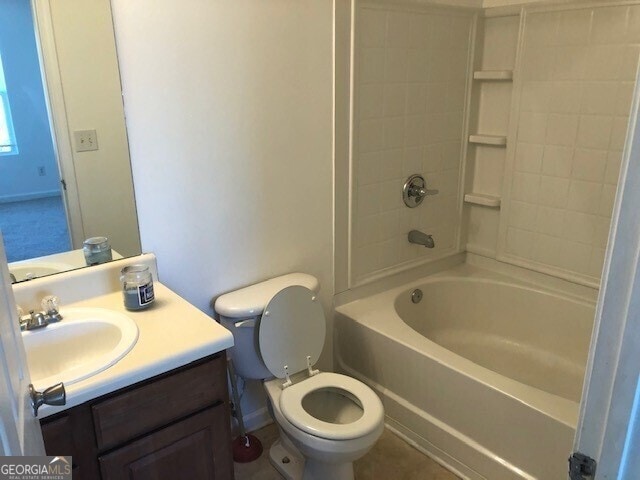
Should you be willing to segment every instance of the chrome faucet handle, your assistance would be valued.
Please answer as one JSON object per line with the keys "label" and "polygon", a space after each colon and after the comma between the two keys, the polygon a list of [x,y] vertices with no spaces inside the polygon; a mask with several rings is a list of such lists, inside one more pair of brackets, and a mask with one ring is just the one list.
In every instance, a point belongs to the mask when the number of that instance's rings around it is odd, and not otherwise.
{"label": "chrome faucet handle", "polygon": [[17,280],[14,274],[10,272],[10,277],[12,285],[13,284],[17,283]]}
{"label": "chrome faucet handle", "polygon": [[26,315],[25,314],[23,309],[18,305],[16,307],[20,329],[22,331],[28,330],[27,329],[28,321],[30,317]]}
{"label": "chrome faucet handle", "polygon": [[437,195],[439,191],[435,189],[427,189],[425,180],[420,174],[414,174],[409,177],[405,183],[403,189],[403,201],[407,207],[414,208],[421,204],[426,196]]}
{"label": "chrome faucet handle", "polygon": [[54,295],[48,295],[43,298],[41,302],[41,306],[46,316],[49,323],[53,323],[58,322],[63,318],[59,311],[59,298]]}
{"label": "chrome faucet handle", "polygon": [[411,196],[417,197],[421,197],[435,195],[439,193],[439,190],[435,189],[430,189],[422,188],[414,186],[415,187],[411,187],[408,195]]}

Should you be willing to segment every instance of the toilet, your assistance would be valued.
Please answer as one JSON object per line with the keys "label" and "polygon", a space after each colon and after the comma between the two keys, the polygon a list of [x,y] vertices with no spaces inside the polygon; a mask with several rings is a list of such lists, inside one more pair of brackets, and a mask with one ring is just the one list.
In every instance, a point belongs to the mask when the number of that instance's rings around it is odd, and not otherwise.
{"label": "toilet", "polygon": [[384,424],[384,411],[381,401],[373,390],[356,379],[340,374],[318,371],[314,366],[321,354],[326,334],[325,316],[318,297],[319,283],[315,277],[300,272],[274,278],[221,296],[215,301],[215,309],[223,325],[233,333],[235,346],[229,350],[238,375],[246,379],[262,379],[267,396],[269,409],[279,429],[280,437],[270,449],[270,461],[285,478],[292,480],[349,480],[354,478],[353,462],[368,452],[383,432]]}

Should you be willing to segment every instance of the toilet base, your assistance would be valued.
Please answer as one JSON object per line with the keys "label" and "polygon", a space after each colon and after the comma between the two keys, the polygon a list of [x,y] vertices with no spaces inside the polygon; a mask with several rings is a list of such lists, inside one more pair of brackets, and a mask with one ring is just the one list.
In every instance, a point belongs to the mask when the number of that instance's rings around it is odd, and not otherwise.
{"label": "toilet base", "polygon": [[286,480],[354,480],[353,463],[349,462],[340,464],[332,463],[319,462],[312,459],[304,459],[293,453],[278,439],[273,444],[270,449],[269,454],[271,463]]}
{"label": "toilet base", "polygon": [[302,479],[305,460],[294,453],[293,455],[282,443],[280,439],[278,439],[271,445],[269,452],[270,462],[286,480],[298,480]]}
{"label": "toilet base", "polygon": [[312,459],[307,459],[305,463],[302,479],[305,480],[324,480],[328,479],[337,480],[354,480],[354,471],[352,462],[340,463],[328,463],[316,461]]}

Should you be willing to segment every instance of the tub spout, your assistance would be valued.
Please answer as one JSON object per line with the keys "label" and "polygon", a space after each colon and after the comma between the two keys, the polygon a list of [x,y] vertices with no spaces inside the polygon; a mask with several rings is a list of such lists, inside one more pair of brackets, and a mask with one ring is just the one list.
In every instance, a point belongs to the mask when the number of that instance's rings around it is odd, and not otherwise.
{"label": "tub spout", "polygon": [[408,242],[415,244],[422,245],[428,248],[434,248],[435,244],[433,237],[430,235],[417,230],[411,230],[408,235]]}

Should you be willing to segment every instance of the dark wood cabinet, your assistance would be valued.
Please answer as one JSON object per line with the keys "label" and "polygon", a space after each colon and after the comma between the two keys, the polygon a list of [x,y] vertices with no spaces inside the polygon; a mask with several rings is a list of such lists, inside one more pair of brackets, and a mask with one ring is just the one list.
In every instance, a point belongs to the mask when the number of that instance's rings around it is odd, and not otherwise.
{"label": "dark wood cabinet", "polygon": [[220,441],[227,442],[218,434],[228,420],[221,405],[206,410],[142,438],[99,458],[103,480],[128,479],[132,480],[163,479],[213,479],[226,478],[230,469],[230,457],[219,454],[226,451]]}
{"label": "dark wood cabinet", "polygon": [[90,408],[88,404],[83,404],[55,416],[47,418],[42,421],[42,432],[46,449],[48,455],[71,455],[73,461],[72,465],[73,479],[78,480],[99,479],[99,468],[96,460],[97,450],[95,446],[95,436],[90,419]]}
{"label": "dark wood cabinet", "polygon": [[224,354],[218,354],[86,403],[41,421],[47,455],[73,455],[73,480],[115,479],[148,480],[173,480],[178,478],[228,480],[233,479],[233,468],[225,358]]}

